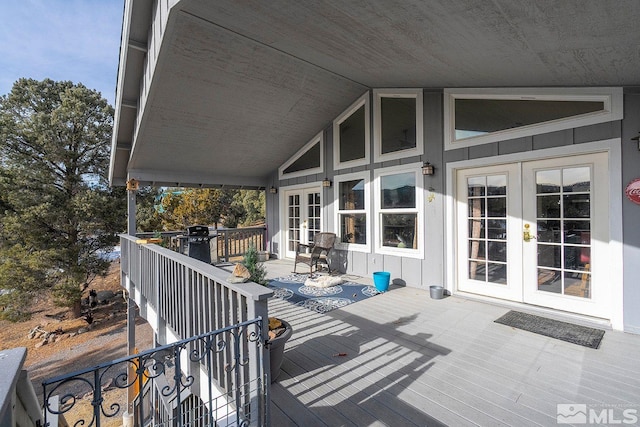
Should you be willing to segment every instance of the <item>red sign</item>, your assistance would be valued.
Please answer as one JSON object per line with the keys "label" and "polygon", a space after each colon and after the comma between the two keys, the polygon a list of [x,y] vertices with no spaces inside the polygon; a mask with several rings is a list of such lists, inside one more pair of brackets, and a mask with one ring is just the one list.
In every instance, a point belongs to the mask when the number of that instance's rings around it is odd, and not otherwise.
{"label": "red sign", "polygon": [[640,178],[637,178],[628,184],[625,190],[625,193],[628,199],[636,204],[640,204]]}

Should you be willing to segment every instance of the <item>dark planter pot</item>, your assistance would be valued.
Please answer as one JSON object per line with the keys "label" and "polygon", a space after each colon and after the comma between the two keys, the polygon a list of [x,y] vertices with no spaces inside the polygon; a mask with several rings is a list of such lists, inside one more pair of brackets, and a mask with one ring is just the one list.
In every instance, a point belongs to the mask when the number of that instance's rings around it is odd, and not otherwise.
{"label": "dark planter pot", "polygon": [[270,357],[270,361],[271,383],[275,382],[279,375],[284,356],[285,343],[288,341],[291,336],[293,331],[291,325],[287,322],[281,319],[280,319],[286,330],[281,335],[270,341],[269,351]]}

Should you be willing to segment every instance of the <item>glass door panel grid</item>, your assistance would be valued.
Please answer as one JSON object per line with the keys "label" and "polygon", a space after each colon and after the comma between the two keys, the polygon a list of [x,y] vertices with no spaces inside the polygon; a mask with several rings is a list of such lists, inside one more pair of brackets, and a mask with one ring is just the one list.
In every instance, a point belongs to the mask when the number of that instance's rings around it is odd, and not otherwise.
{"label": "glass door panel grid", "polygon": [[300,239],[300,195],[298,194],[288,195],[288,250],[296,252]]}
{"label": "glass door panel grid", "polygon": [[468,226],[468,271],[469,279],[481,281],[494,284],[507,285],[507,175],[486,175],[467,178]]}
{"label": "glass door panel grid", "polygon": [[318,192],[307,193],[307,224],[308,242],[313,242],[314,236],[321,231],[321,210],[320,193]]}
{"label": "glass door panel grid", "polygon": [[591,298],[591,273],[590,269],[591,243],[591,168],[587,166],[536,171],[536,202],[538,290],[547,292],[584,298]]}

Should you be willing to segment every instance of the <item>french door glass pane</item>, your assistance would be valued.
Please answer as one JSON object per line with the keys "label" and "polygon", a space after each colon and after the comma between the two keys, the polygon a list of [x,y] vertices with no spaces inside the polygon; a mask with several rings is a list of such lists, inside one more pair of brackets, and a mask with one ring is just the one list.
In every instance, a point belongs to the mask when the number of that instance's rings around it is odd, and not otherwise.
{"label": "french door glass pane", "polygon": [[486,216],[485,209],[485,198],[468,198],[469,217],[480,218]]}
{"label": "french door glass pane", "polygon": [[467,182],[468,188],[468,197],[479,196],[485,196],[485,187],[486,179],[483,175],[482,177],[478,177],[468,178]]}
{"label": "french door glass pane", "polygon": [[536,186],[538,194],[551,193],[559,193],[561,186],[561,175],[560,170],[548,170],[544,171],[540,171],[536,172]]}
{"label": "french door glass pane", "polygon": [[485,238],[485,220],[481,219],[469,219],[469,238]]}
{"label": "french door glass pane", "polygon": [[507,186],[506,175],[496,175],[492,176],[487,176],[487,193],[489,196],[502,195],[506,195]]}
{"label": "french door glass pane", "polygon": [[584,166],[541,171],[536,171],[537,197],[537,211],[538,289],[542,291],[583,298],[591,298],[590,258],[591,254],[591,168]]}
{"label": "french door glass pane", "polygon": [[560,218],[560,195],[548,195],[546,196],[537,196],[537,214],[538,218]]}
{"label": "french door glass pane", "polygon": [[507,175],[495,175],[471,177],[467,179],[468,231],[468,239],[469,279],[498,284],[507,285],[507,234],[506,230],[507,218]]}
{"label": "french door glass pane", "polygon": [[565,193],[572,192],[590,192],[590,167],[578,167],[576,168],[568,168],[563,170],[563,189]]}
{"label": "french door glass pane", "polygon": [[557,220],[537,220],[537,236],[538,242],[549,243],[561,243],[561,221]]}
{"label": "french door glass pane", "polygon": [[493,283],[506,285],[507,281],[507,268],[506,264],[500,263],[496,263],[488,262],[487,265],[487,281]]}

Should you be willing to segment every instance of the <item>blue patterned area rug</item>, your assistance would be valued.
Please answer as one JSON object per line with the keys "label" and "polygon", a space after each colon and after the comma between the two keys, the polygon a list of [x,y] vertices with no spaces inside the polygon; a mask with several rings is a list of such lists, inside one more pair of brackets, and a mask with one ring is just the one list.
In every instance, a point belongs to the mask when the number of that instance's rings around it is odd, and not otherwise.
{"label": "blue patterned area rug", "polygon": [[380,292],[373,286],[364,285],[354,282],[346,281],[338,285],[327,287],[306,286],[305,282],[310,275],[292,274],[287,276],[274,279],[269,282],[269,287],[274,290],[274,296],[319,313],[326,313],[333,310],[376,295]]}

